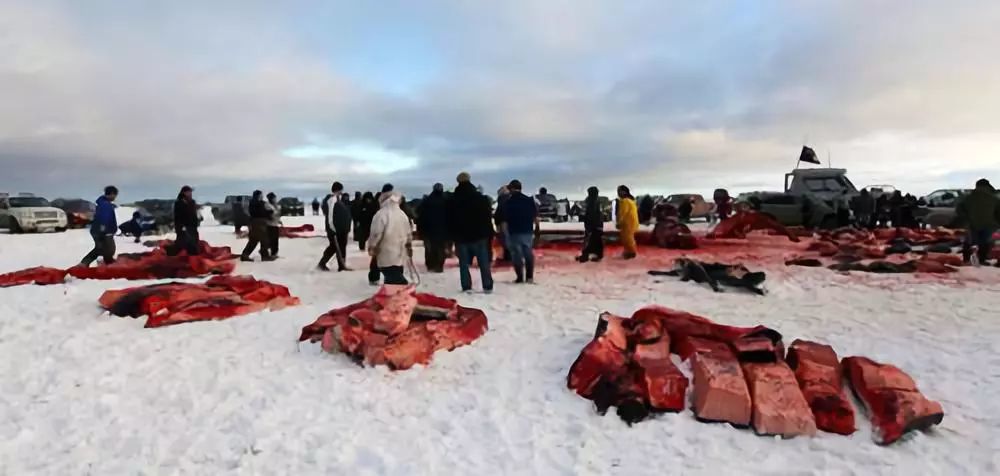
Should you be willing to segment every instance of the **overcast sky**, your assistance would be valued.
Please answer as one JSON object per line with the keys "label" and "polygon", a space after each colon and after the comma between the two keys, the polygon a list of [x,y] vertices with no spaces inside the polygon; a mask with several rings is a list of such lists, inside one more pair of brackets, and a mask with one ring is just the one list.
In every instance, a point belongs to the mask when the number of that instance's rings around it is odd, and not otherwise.
{"label": "overcast sky", "polygon": [[373,189],[390,180],[409,195],[424,194],[436,180],[451,186],[457,173],[466,170],[489,191],[516,177],[532,190],[543,184],[558,194],[580,197],[590,184],[609,191],[622,182],[640,192],[671,193],[778,189],[804,141],[835,166],[846,168],[857,186],[888,183],[919,194],[946,187],[968,187],[980,176],[1000,179],[1000,1],[668,1],[507,0],[501,1],[99,1],[0,0],[0,191],[32,191],[49,196],[95,196],[105,184],[118,184],[125,200],[174,196],[182,184],[194,185],[202,201],[258,188],[310,200],[339,179],[351,190]]}

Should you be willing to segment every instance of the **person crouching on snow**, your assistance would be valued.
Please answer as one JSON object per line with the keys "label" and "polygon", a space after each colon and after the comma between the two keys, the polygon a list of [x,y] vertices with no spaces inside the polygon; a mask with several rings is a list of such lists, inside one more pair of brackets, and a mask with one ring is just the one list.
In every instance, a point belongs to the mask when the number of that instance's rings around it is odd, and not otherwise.
{"label": "person crouching on snow", "polygon": [[378,270],[384,278],[384,284],[403,285],[409,284],[404,275],[404,265],[412,255],[412,232],[409,218],[400,207],[401,196],[395,192],[382,193],[379,200],[381,207],[372,220],[370,235],[368,242],[368,252],[376,261]]}
{"label": "person crouching on snow", "polygon": [[127,221],[119,226],[119,230],[121,231],[123,236],[134,236],[135,238],[134,242],[139,243],[143,232],[142,223],[141,225],[142,216],[140,212],[136,211],[132,213],[132,219]]}

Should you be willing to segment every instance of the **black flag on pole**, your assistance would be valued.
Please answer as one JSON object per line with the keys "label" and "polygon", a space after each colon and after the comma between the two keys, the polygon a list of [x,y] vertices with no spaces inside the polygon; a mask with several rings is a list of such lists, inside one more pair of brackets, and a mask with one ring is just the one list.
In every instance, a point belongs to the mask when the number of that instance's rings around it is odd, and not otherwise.
{"label": "black flag on pole", "polygon": [[817,156],[815,151],[807,146],[803,146],[802,150],[800,154],[799,161],[804,162],[820,165],[821,163]]}

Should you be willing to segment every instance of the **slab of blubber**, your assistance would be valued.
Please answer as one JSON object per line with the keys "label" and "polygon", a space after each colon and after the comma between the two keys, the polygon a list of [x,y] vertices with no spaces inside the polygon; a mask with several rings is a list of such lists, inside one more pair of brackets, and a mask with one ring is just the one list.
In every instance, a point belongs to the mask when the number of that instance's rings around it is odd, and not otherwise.
{"label": "slab of blubber", "polygon": [[813,415],[800,389],[794,374],[783,361],[769,363],[743,363],[742,367],[750,392],[752,403],[752,414],[751,423],[756,433],[763,435],[778,435],[788,438],[805,435],[810,436],[815,435],[817,428]]}
{"label": "slab of blubber", "polygon": [[752,409],[750,394],[740,365],[733,353],[728,351],[707,352],[695,354],[692,361],[694,388],[694,413],[699,420],[713,422],[727,422],[739,427],[746,427],[751,423]]}

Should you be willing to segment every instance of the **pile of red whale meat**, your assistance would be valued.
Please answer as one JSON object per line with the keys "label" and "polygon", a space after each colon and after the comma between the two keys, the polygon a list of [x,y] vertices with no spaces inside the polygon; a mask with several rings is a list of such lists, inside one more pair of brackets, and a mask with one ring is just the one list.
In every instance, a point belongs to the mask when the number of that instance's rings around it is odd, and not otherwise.
{"label": "pile of red whale meat", "polygon": [[229,247],[214,247],[203,241],[199,243],[201,253],[197,256],[189,256],[183,251],[175,256],[168,255],[167,250],[173,243],[170,239],[151,243],[156,248],[147,252],[118,255],[114,263],[91,267],[75,266],[66,270],[44,267],[35,267],[0,275],[0,287],[6,287],[30,284],[47,285],[64,283],[66,275],[79,279],[109,280],[116,279],[136,280],[151,279],[174,279],[199,277],[215,274],[229,274],[234,271],[236,264],[235,257]]}
{"label": "pile of red whale meat", "polygon": [[61,284],[65,282],[66,270],[47,267],[33,267],[0,275],[0,288],[17,286],[30,284],[43,285]]}
{"label": "pile of red whale meat", "polygon": [[214,276],[203,284],[181,283],[167,283],[106,291],[99,299],[99,304],[113,315],[124,317],[148,316],[145,327],[149,328],[203,320],[219,320],[266,310],[276,310],[299,304],[299,299],[290,295],[286,287],[265,281],[260,281],[250,276]]}
{"label": "pile of red whale meat", "polygon": [[[297,226],[280,226],[278,230],[280,238],[311,238],[316,236],[308,233],[315,232],[315,227],[311,224],[304,224]],[[249,231],[242,231],[238,233],[239,237],[244,238],[249,235]]]}
{"label": "pile of red whale meat", "polygon": [[486,316],[481,310],[462,307],[453,300],[416,292],[414,286],[385,285],[371,298],[343,308],[332,310],[322,315],[313,323],[304,327],[299,340],[319,341],[326,352],[346,354],[361,365],[386,365],[394,370],[405,370],[417,364],[427,365],[437,350],[452,350],[457,347],[470,344],[486,332],[488,325]]}
{"label": "pile of red whale meat", "polygon": [[[942,405],[923,397],[913,380],[900,369],[862,357],[849,357],[839,360],[835,351],[828,345],[802,340],[793,341],[786,354],[780,332],[763,326],[745,328],[722,325],[700,316],[657,306],[639,309],[630,318],[601,314],[593,340],[585,346],[570,369],[567,380],[568,387],[593,402],[600,413],[616,406],[618,415],[631,425],[656,412],[681,412],[688,404],[686,395],[689,385],[694,387],[690,404],[697,419],[708,422],[725,422],[737,427],[752,427],[757,434],[790,437],[815,434],[817,430],[846,435],[855,432],[855,415],[843,384],[844,378],[866,409],[873,426],[876,444],[892,444],[909,431],[926,429],[943,421]],[[693,379],[691,383],[671,359],[672,352],[691,365]]]}

